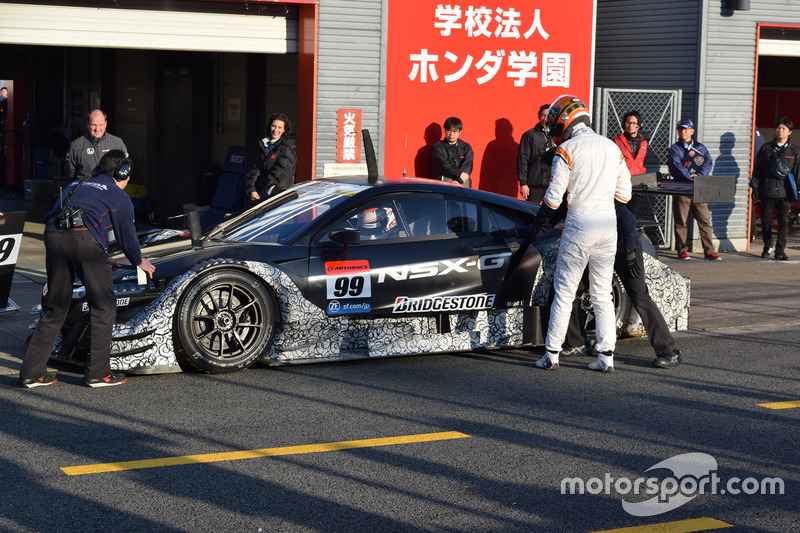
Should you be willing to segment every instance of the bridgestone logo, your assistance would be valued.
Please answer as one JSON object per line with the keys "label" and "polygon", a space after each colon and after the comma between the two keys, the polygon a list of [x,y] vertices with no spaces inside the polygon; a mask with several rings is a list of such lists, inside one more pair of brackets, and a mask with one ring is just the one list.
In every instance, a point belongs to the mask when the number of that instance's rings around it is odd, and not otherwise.
{"label": "bridgestone logo", "polygon": [[478,295],[452,296],[437,297],[415,298],[403,296],[396,298],[393,310],[394,313],[441,312],[453,311],[482,310],[493,308],[495,298],[495,294],[480,294]]}

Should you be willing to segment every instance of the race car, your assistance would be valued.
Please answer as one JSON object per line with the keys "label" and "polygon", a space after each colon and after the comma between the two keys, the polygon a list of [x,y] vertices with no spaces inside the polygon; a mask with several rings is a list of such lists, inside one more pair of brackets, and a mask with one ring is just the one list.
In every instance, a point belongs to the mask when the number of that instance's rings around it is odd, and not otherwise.
{"label": "race car", "polygon": [[[194,236],[175,230],[152,231],[141,238],[143,254],[156,266],[155,279],[145,280],[130,266],[113,273],[118,312],[112,340],[112,370],[136,374],[176,372],[186,369],[222,374],[247,368],[255,363],[282,364],[453,352],[543,344],[542,311],[549,303],[560,227],[533,238],[528,229],[538,207],[517,199],[427,179],[352,177],[305,181]],[[687,329],[690,281],[657,260],[648,242],[644,269],[650,292],[672,329]],[[73,304],[53,353],[54,359],[80,363],[86,361],[90,345],[89,308],[83,287],[73,290]],[[614,299],[619,328],[631,317],[632,307],[618,278],[614,280]]]}

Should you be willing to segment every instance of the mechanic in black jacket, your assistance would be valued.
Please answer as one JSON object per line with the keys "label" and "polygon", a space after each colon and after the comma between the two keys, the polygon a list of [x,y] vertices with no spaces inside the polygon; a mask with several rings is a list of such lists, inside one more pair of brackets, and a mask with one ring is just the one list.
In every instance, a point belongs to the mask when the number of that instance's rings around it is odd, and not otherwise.
{"label": "mechanic in black jacket", "polygon": [[433,160],[434,178],[449,182],[455,181],[467,187],[471,187],[471,181],[470,176],[473,169],[473,151],[470,145],[459,138],[463,127],[462,121],[456,117],[448,117],[444,123],[445,139],[438,142],[433,146],[432,152]]}
{"label": "mechanic in black jacket", "polygon": [[245,180],[245,197],[244,206],[249,207],[294,185],[297,158],[295,141],[290,137],[292,132],[292,125],[288,117],[280,112],[271,116],[269,121],[270,127],[270,135],[260,140],[258,153],[255,161]]}
{"label": "mechanic in black jacket", "polygon": [[537,205],[541,203],[549,183],[552,158],[547,162],[543,161],[542,155],[552,148],[553,144],[544,128],[550,105],[546,103],[539,108],[538,117],[540,121],[534,127],[523,134],[520,141],[517,158],[517,175],[520,187],[520,194],[524,199]]}
{"label": "mechanic in black jacket", "polygon": [[133,204],[123,190],[130,180],[131,162],[122,150],[110,150],[102,159],[90,178],[73,182],[63,191],[62,196],[47,216],[44,237],[46,253],[47,291],[43,299],[43,313],[31,339],[20,370],[19,387],[28,388],[50,385],[57,381],[55,373],[47,372],[47,361],[69,310],[76,275],[84,285],[91,314],[91,353],[84,372],[84,383],[91,388],[118,385],[125,382],[125,374],[111,374],[110,355],[113,325],[116,315],[116,300],[110,271],[119,265],[109,259],[105,251],[108,231],[112,228],[122,250],[132,265],[137,265],[152,277],[155,267],[142,256],[135,230]]}
{"label": "mechanic in black jacket", "polygon": [[[793,121],[787,117],[782,117],[777,121],[775,129],[776,139],[762,146],[757,155],[751,186],[758,191],[761,204],[762,236],[764,247],[761,257],[768,258],[771,254],[773,245],[771,221],[776,208],[778,221],[777,240],[774,259],[779,260],[788,260],[785,252],[789,221],[788,217],[791,201],[796,198],[795,193],[798,179],[800,175],[800,147],[790,141],[790,137],[793,127]],[[793,189],[789,179],[794,179],[795,188]]]}

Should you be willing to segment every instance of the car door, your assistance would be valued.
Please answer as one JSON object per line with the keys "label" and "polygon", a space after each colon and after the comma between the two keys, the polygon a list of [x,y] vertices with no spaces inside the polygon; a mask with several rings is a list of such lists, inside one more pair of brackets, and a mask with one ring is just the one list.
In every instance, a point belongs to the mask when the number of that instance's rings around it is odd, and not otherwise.
{"label": "car door", "polygon": [[[355,314],[381,315],[426,314],[480,310],[496,307],[496,295],[502,285],[511,252],[502,242],[493,241],[482,229],[483,223],[480,203],[468,200],[462,196],[415,192],[374,196],[353,207],[322,230],[312,240],[309,262],[309,299],[332,315]],[[361,239],[358,244],[343,245],[332,241],[329,234],[344,229],[359,229]]]}

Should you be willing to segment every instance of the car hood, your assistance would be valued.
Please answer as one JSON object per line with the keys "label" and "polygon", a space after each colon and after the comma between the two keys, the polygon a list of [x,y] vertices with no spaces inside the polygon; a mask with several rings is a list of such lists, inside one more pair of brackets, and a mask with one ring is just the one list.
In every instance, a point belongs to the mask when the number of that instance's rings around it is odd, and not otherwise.
{"label": "car hood", "polygon": [[[173,230],[152,230],[139,235],[142,253],[156,268],[153,280],[168,280],[185,272],[201,262],[216,259],[226,259],[244,261],[256,261],[274,264],[299,259],[308,255],[308,248],[288,246],[276,243],[226,241],[221,239],[205,240],[195,245],[185,232]],[[130,278],[132,267],[128,266],[115,273],[114,281],[120,281],[124,278]],[[118,249],[116,257],[124,259]]]}

